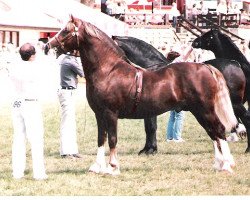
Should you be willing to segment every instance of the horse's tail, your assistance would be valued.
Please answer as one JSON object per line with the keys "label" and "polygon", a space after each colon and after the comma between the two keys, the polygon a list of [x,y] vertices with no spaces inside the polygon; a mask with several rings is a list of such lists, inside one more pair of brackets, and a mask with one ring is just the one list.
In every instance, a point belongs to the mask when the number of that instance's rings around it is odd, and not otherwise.
{"label": "horse's tail", "polygon": [[222,74],[219,70],[214,67],[210,65],[207,65],[210,70],[212,73],[217,83],[217,92],[215,98],[215,111],[221,122],[224,125],[225,129],[226,132],[230,132],[235,129],[238,125],[238,122],[235,116],[232,105],[230,97],[228,88],[226,84],[226,82]]}

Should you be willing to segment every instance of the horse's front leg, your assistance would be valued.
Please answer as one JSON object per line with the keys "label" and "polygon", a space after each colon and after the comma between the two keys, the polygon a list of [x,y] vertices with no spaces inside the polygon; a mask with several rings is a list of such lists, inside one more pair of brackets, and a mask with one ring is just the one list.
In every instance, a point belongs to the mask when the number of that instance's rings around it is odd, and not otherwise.
{"label": "horse's front leg", "polygon": [[157,116],[149,118],[144,118],[144,124],[146,135],[146,142],[144,147],[139,153],[139,155],[143,153],[148,154],[153,154],[157,152],[157,141],[156,137],[157,125]]}
{"label": "horse's front leg", "polygon": [[90,172],[99,173],[106,173],[107,167],[106,168],[105,155],[105,149],[104,145],[107,139],[107,134],[105,130],[105,127],[104,120],[102,120],[101,116],[98,116],[96,115],[97,124],[98,128],[98,148],[97,157],[95,163],[90,166],[89,170]]}
{"label": "horse's front leg", "polygon": [[116,148],[112,148],[111,150],[110,148],[110,158],[108,167],[106,173],[113,175],[119,175],[120,173],[120,169],[117,156],[117,152]]}

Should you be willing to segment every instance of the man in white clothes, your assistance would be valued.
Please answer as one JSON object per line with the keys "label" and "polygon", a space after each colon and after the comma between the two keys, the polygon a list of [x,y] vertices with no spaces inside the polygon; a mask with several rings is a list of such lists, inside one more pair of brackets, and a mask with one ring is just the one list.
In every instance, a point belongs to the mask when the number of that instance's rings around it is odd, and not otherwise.
{"label": "man in white clothes", "polygon": [[24,177],[24,173],[26,165],[26,139],[30,142],[31,148],[32,159],[33,167],[33,178],[37,180],[42,180],[48,178],[45,171],[44,156],[44,132],[42,114],[41,108],[39,102],[39,79],[41,75],[39,72],[39,64],[35,61],[36,51],[34,46],[29,43],[25,43],[25,44],[21,46],[19,52],[22,60],[11,67],[9,71],[10,78],[13,85],[14,98],[12,105],[12,115],[14,134],[13,138],[12,151],[12,158],[13,178],[18,179]]}

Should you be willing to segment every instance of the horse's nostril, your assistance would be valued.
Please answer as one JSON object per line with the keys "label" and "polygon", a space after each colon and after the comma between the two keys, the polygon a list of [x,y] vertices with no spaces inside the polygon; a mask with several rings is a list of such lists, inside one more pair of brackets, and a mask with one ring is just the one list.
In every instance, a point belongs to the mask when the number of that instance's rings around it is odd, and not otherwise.
{"label": "horse's nostril", "polygon": [[45,55],[47,55],[49,50],[49,46],[50,45],[46,44],[45,43],[44,50]]}

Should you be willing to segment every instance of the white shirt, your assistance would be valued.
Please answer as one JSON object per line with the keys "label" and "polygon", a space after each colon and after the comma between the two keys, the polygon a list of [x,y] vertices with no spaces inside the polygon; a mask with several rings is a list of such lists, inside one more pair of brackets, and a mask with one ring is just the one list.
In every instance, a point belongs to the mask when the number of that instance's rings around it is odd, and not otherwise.
{"label": "white shirt", "polygon": [[171,13],[172,17],[176,17],[180,16],[180,12],[177,8],[177,6],[174,2],[173,5],[170,11],[170,15]]}
{"label": "white shirt", "polygon": [[12,83],[13,89],[13,95],[14,99],[39,99],[39,95],[41,87],[41,78],[43,77],[41,73],[40,74],[39,64],[35,61],[22,61],[22,60],[16,63],[15,63],[10,67],[9,72],[9,76]]}
{"label": "white shirt", "polygon": [[224,4],[220,3],[221,4],[218,4],[216,11],[218,16],[220,13],[225,14],[227,14],[227,8],[226,4]]}

